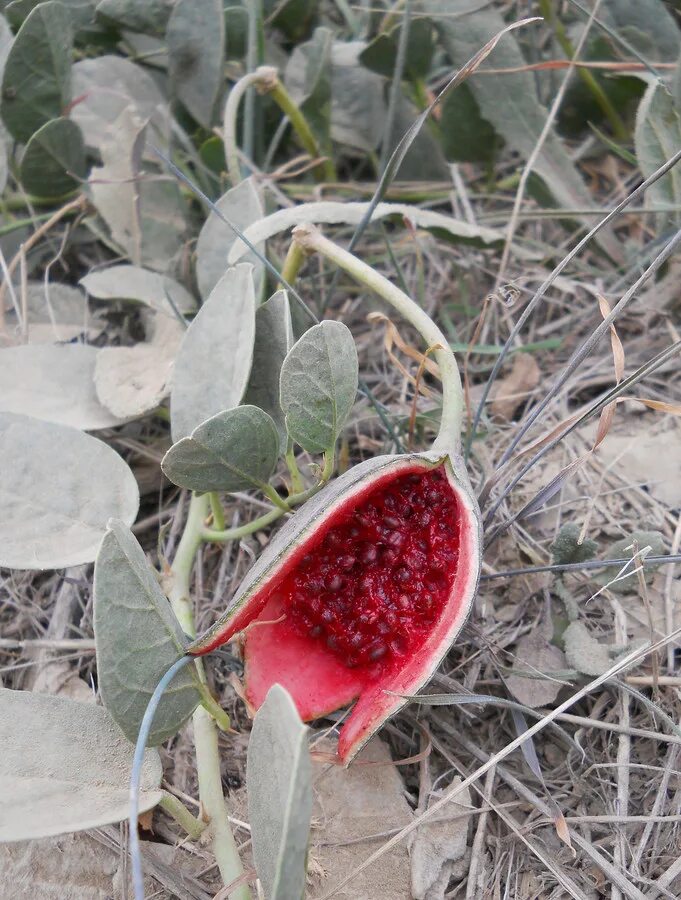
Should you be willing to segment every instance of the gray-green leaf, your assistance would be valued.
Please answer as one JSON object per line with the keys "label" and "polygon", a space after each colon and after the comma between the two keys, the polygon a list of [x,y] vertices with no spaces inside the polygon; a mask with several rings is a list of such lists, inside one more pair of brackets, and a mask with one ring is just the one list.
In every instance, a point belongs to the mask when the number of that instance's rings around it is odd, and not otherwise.
{"label": "gray-green leaf", "polygon": [[20,569],[62,568],[93,561],[110,517],[118,517],[129,525],[135,520],[139,503],[139,493],[133,473],[119,455],[106,444],[78,430],[11,413],[0,413],[0,509],[0,565]]}
{"label": "gray-green leaf", "polygon": [[182,102],[194,119],[206,128],[210,128],[219,91],[223,81],[223,62],[225,55],[225,26],[222,0],[178,0],[172,11],[166,30],[166,39],[169,55],[169,73],[174,94]]}
{"label": "gray-green leaf", "polygon": [[586,537],[580,544],[579,539],[581,528],[577,523],[567,523],[560,530],[551,546],[552,558],[554,563],[560,565],[582,562],[593,558],[598,550],[598,543]]}
{"label": "gray-green leaf", "polygon": [[[670,93],[664,85],[654,82],[648,88],[638,107],[634,138],[637,161],[645,179],[677,152],[681,143],[681,120]],[[669,173],[658,179],[646,192],[646,202],[653,209],[681,204],[681,173],[675,165]],[[661,214],[662,221],[679,221],[680,212],[673,213],[668,211]]]}
{"label": "gray-green leaf", "polygon": [[306,877],[306,858],[312,808],[312,767],[307,745],[307,728],[302,724],[292,699],[282,686],[274,684],[255,717],[248,747],[247,766],[248,805],[255,866],[267,900],[296,900],[303,897]]}
{"label": "gray-green leaf", "polygon": [[118,264],[89,272],[80,282],[90,295],[98,299],[126,299],[144,303],[157,312],[175,317],[194,310],[196,306],[194,298],[180,283],[171,278],[141,267],[125,264]]}
{"label": "gray-green leaf", "polygon": [[330,67],[333,33],[329,28],[319,27],[315,31],[311,39],[295,48],[286,67],[285,80],[292,97],[303,112],[321,149],[325,153],[330,152],[331,106],[331,76]]}
{"label": "gray-green leaf", "polygon": [[[84,703],[61,697],[0,688],[0,729],[4,749],[0,757],[0,790],[3,800],[3,814],[0,818],[0,842],[15,842],[95,828],[121,821],[127,817],[129,804],[129,774],[132,767],[134,748],[120,733],[106,710],[92,703]],[[158,752],[151,749],[145,753],[141,776],[140,811],[148,811],[160,802],[162,770]]]}
{"label": "gray-green leaf", "polygon": [[323,452],[332,448],[353,406],[358,384],[358,362],[355,344],[349,329],[340,322],[323,321],[306,332],[293,347],[283,363],[280,382],[280,400],[289,436],[304,449],[310,452]]}
{"label": "gray-green leaf", "polygon": [[244,401],[265,410],[272,418],[280,434],[282,452],[286,447],[287,436],[284,414],[280,403],[279,388],[281,368],[286,357],[295,342],[290,306],[287,292],[282,290],[277,292],[256,311],[255,340],[253,360],[248,386],[244,397]]}
{"label": "gray-green leaf", "polygon": [[[241,243],[229,226],[215,212],[211,211],[199,234],[196,249],[196,277],[201,296],[206,299],[224,273],[228,265],[228,257],[230,250],[235,243]],[[227,191],[216,203],[217,208],[227,220],[243,231],[249,226],[263,218],[264,210],[257,190],[252,179],[249,178]],[[255,297],[260,295],[263,273],[263,266],[249,250],[244,258],[254,266]]]}
{"label": "gray-green leaf", "polygon": [[[160,680],[173,663],[184,655],[185,639],[179,624],[140,546],[130,530],[122,521],[111,520],[96,559],[94,579],[94,622],[99,686],[103,702],[114,720],[129,740],[135,741],[149,700]],[[148,746],[154,746],[173,736],[198,705],[200,698],[191,672],[186,667],[176,675],[159,704],[148,741]]]}
{"label": "gray-green leaf", "polygon": [[67,118],[58,118],[48,122],[36,131],[30,139],[21,161],[20,176],[23,187],[30,193],[43,197],[58,197],[76,188],[86,175],[85,147],[82,134],[77,124]]}
{"label": "gray-green leaf", "polygon": [[173,440],[177,441],[189,435],[196,427],[221,411],[237,406],[242,398],[248,383],[252,360],[255,331],[255,297],[252,266],[246,262],[229,269],[220,279],[186,332],[176,360],[172,380],[171,403],[171,421]]}
{"label": "gray-green leaf", "polygon": [[266,485],[274,471],[279,454],[280,438],[274,422],[268,414],[255,406],[245,405],[219,413],[200,425],[190,436],[182,439],[171,447],[162,461],[162,468],[167,477],[178,486],[201,492],[212,491],[238,491]]}
{"label": "gray-green leaf", "polygon": [[0,350],[0,412],[27,414],[41,420],[84,430],[94,430],[119,425],[125,420],[104,407],[98,399],[95,387],[95,369],[99,351],[96,347],[75,343],[71,344],[30,344]]}
{"label": "gray-green leaf", "polygon": [[173,0],[100,0],[97,9],[97,15],[108,22],[112,22],[121,27],[136,32],[156,34],[162,34],[172,10]]}
{"label": "gray-green leaf", "polygon": [[55,0],[50,0],[35,7],[21,26],[8,55],[3,75],[0,111],[3,121],[15,139],[25,144],[44,123],[61,116],[70,100],[71,60],[73,37],[70,17],[66,8]]}

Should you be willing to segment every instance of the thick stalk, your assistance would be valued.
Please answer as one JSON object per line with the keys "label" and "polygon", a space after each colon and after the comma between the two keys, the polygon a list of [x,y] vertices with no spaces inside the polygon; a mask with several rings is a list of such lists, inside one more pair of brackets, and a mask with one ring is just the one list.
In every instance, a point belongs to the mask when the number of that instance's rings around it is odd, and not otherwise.
{"label": "thick stalk", "polygon": [[[273,86],[268,92],[284,114],[287,116],[303,147],[311,157],[316,158],[325,156],[324,152],[312,131],[306,118],[298,106],[291,97],[281,81],[277,78]],[[323,166],[319,167],[315,170],[315,176],[317,180],[336,181],[336,173],[333,160],[327,156],[324,160]]]}
{"label": "thick stalk", "polygon": [[360,282],[373,290],[387,302],[421,334],[428,348],[434,350],[434,355],[439,367],[443,390],[442,415],[439,432],[433,446],[432,450],[458,453],[461,439],[460,434],[464,411],[463,392],[459,371],[454,355],[445,336],[425,312],[407,294],[361,260],[323,236],[313,225],[299,225],[294,230],[294,238],[305,251],[320,253]]}
{"label": "thick stalk", "polygon": [[[263,79],[263,72],[259,69],[244,76],[235,83],[229,92],[224,110],[223,139],[228,172],[231,183],[234,187],[242,181],[242,176],[238,152],[238,144],[236,132],[238,107],[245,93],[251,86],[261,86]],[[273,73],[276,79],[276,70],[268,70]]]}
{"label": "thick stalk", "polygon": [[[201,704],[193,713],[193,725],[200,798],[204,813],[210,825],[213,852],[224,884],[228,884],[241,876],[243,871],[236,844],[230,828],[222,786],[216,722]],[[172,581],[168,596],[173,610],[184,631],[193,638],[196,633],[190,595],[190,576],[195,557],[202,540],[203,524],[209,510],[209,499],[207,495],[198,496],[193,494],[186,523],[171,569]],[[230,895],[231,900],[250,900],[251,894],[247,886],[243,885],[234,890]],[[205,684],[205,675],[202,665],[197,665],[199,676]]]}

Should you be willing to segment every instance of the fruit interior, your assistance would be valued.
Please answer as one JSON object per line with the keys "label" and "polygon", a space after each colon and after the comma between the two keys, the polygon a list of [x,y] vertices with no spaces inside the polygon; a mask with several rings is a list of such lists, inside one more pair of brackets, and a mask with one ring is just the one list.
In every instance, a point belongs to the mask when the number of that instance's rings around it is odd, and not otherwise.
{"label": "fruit interior", "polygon": [[329,514],[281,573],[267,585],[265,604],[245,634],[246,688],[247,699],[257,708],[272,684],[279,681],[292,693],[302,718],[311,718],[340,707],[375,685],[390,686],[396,675],[414,664],[422,669],[428,663],[425,645],[443,620],[456,614],[451,607],[457,575],[461,529],[460,503],[442,467],[432,468],[416,465],[383,476]]}
{"label": "fruit interior", "polygon": [[458,553],[457,504],[441,468],[400,477],[373,490],[357,507],[343,512],[325,527],[321,541],[309,551],[279,585],[292,627],[300,634],[323,644],[347,667],[373,668],[376,663],[388,664],[412,653],[441,614],[453,583]]}

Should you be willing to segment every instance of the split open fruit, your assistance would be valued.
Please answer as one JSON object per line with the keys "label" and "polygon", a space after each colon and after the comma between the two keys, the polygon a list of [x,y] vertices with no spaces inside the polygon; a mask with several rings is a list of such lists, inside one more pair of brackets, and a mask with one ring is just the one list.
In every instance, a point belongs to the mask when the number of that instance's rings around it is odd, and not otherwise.
{"label": "split open fruit", "polygon": [[203,655],[240,633],[245,666],[245,699],[257,709],[274,683],[282,684],[291,694],[303,720],[310,720],[357,701],[341,732],[338,754],[346,764],[384,721],[429,679],[461,628],[470,609],[479,576],[481,545],[479,512],[464,471],[449,456],[428,452],[375,458],[359,464],[308,501],[277,534],[248,574],[222,619],[187,648],[192,655]]}

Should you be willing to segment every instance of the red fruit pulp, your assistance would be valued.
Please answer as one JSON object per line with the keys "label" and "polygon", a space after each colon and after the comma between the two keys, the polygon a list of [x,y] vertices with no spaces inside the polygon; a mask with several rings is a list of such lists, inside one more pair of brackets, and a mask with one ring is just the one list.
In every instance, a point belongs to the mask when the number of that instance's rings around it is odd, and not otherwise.
{"label": "red fruit pulp", "polygon": [[370,671],[400,663],[421,645],[446,604],[455,575],[459,544],[457,502],[441,469],[402,475],[376,487],[354,509],[344,510],[318,535],[315,545],[306,547],[306,554],[277,587],[291,625],[298,634],[325,645],[347,668],[361,667]]}
{"label": "red fruit pulp", "polygon": [[257,710],[273,684],[279,683],[292,695],[302,719],[311,720],[357,700],[340,734],[338,754],[346,763],[379,726],[405,702],[400,696],[413,694],[427,681],[460,629],[474,598],[480,563],[479,511],[468,489],[453,470],[450,460],[433,465],[423,454],[404,458],[383,457],[358,465],[306,504],[273,540],[220,620],[187,649],[201,656],[240,633],[245,664],[245,698]]}

